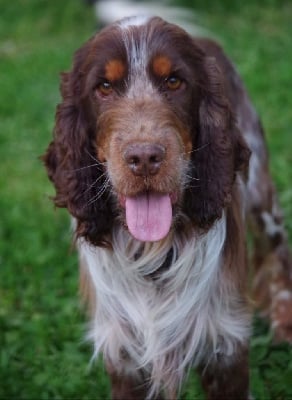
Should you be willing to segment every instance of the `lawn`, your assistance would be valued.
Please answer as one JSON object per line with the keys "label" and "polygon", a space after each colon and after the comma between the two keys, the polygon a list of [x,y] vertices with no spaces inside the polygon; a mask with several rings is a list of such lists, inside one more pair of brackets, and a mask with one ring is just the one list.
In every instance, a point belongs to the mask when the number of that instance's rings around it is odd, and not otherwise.
{"label": "lawn", "polygon": [[[43,153],[50,139],[54,121],[55,107],[59,100],[59,72],[69,68],[73,51],[94,33],[96,23],[91,8],[85,7],[81,0],[0,0],[0,157],[1,161],[0,192],[0,399],[108,399],[109,387],[101,362],[90,368],[91,347],[83,340],[87,322],[78,301],[78,259],[70,244],[69,218],[64,210],[55,210],[49,198],[54,192],[38,156]],[[291,89],[292,67],[292,1],[261,0],[231,1],[185,1],[189,6],[196,4],[197,22],[219,39],[238,67],[264,123],[271,157],[271,170],[277,184],[289,234],[292,240],[292,153],[291,118],[292,102]],[[266,400],[292,400],[292,349],[286,344],[273,344],[268,327],[255,318],[254,332],[251,344],[251,384],[254,398]],[[182,399],[203,398],[194,373],[183,390]]]}

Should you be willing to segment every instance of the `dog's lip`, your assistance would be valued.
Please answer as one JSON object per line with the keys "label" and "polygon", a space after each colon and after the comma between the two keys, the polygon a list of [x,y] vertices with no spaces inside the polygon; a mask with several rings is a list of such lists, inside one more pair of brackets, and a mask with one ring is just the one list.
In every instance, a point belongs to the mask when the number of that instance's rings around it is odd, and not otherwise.
{"label": "dog's lip", "polygon": [[[129,197],[135,197],[135,195],[131,196],[127,196],[123,194],[119,194],[118,197],[119,202],[122,207],[125,208],[126,204],[126,198]],[[175,205],[177,203],[178,199],[178,193],[176,192],[170,192],[169,194],[172,205]],[[153,193],[156,191],[150,191]],[[137,193],[138,196],[141,193]]]}

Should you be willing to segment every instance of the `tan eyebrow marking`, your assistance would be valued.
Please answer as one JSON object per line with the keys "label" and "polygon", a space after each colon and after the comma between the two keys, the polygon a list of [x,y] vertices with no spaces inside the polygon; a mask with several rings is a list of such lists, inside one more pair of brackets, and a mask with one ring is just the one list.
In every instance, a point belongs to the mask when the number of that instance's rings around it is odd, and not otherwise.
{"label": "tan eyebrow marking", "polygon": [[165,56],[157,56],[153,61],[153,70],[156,75],[162,77],[166,77],[169,75],[170,75],[172,68],[172,64],[169,58]]}
{"label": "tan eyebrow marking", "polygon": [[112,82],[117,81],[123,78],[125,74],[126,69],[125,64],[120,60],[115,59],[108,61],[105,66],[105,76],[108,81]]}

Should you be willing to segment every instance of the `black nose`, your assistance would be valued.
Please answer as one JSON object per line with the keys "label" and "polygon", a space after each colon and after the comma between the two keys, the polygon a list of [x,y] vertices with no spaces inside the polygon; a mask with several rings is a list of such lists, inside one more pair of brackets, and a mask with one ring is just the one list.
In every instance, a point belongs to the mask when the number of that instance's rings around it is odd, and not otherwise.
{"label": "black nose", "polygon": [[158,144],[140,143],[128,145],[124,153],[124,158],[127,164],[134,175],[141,176],[145,176],[154,175],[158,173],[162,163],[165,157],[165,148],[161,145]]}

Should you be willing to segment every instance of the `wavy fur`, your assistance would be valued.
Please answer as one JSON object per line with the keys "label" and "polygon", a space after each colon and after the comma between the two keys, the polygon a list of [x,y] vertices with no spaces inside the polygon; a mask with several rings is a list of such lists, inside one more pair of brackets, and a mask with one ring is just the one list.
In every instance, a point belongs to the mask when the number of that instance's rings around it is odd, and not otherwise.
{"label": "wavy fur", "polygon": [[[236,71],[220,47],[211,40],[192,37],[182,29],[159,18],[132,18],[110,25],[91,38],[75,53],[72,69],[61,77],[62,102],[57,107],[54,138],[43,158],[50,178],[56,187],[55,205],[67,208],[75,221],[75,234],[80,255],[82,292],[89,303],[91,322],[89,337],[94,343],[94,357],[102,351],[112,386],[112,398],[116,400],[158,398],[164,389],[167,399],[175,399],[183,380],[191,366],[196,366],[209,399],[248,399],[248,340],[250,328],[250,315],[246,293],[247,261],[245,234],[245,220],[248,215],[254,229],[256,240],[254,260],[257,272],[256,287],[260,289],[260,303],[265,304],[280,337],[289,337],[289,318],[284,319],[282,311],[289,303],[291,261],[274,188],[269,174],[262,127]],[[169,234],[158,242],[139,242],[127,231],[126,199],[142,196],[167,197],[172,207]],[[273,284],[265,284],[270,273]],[[254,154],[249,168],[250,148]]]}
{"label": "wavy fur", "polygon": [[[191,239],[175,234],[170,236],[162,243],[142,243],[135,240],[121,227],[114,230],[113,239],[113,251],[93,247],[81,240],[79,244],[81,263],[87,266],[94,289],[96,306],[89,335],[95,346],[95,356],[102,352],[106,361],[111,363],[119,370],[123,370],[126,357],[129,361],[127,372],[135,375],[141,368],[146,369],[149,374],[151,384],[149,393],[150,397],[162,387],[174,389],[179,387],[189,366],[193,365],[197,366],[203,361],[209,363],[219,353],[226,354],[231,357],[240,343],[246,343],[249,333],[249,318],[232,284],[224,279],[222,268],[223,249],[226,238],[226,219],[224,215],[207,233],[201,235],[194,232]],[[172,250],[171,268],[161,272],[160,269],[165,261],[170,250]],[[242,318],[242,310],[246,314],[246,318]]]}

